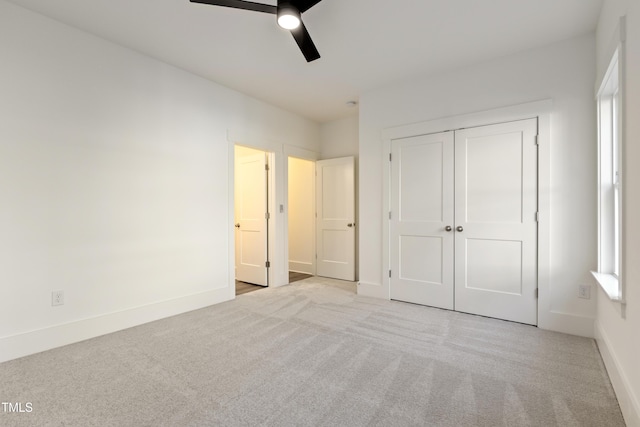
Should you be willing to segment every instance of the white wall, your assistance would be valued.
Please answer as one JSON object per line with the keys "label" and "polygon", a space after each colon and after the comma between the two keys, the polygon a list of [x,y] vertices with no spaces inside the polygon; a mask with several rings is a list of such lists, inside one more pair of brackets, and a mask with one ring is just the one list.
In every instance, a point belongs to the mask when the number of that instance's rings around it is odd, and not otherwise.
{"label": "white wall", "polygon": [[346,118],[324,123],[320,127],[321,143],[321,159],[327,159],[352,156],[357,158],[358,154],[359,132],[359,115],[354,115]]}
{"label": "white wall", "polygon": [[[0,361],[43,350],[211,304],[230,298],[230,242],[232,218],[228,130],[259,136],[284,144],[319,152],[319,125],[152,59],[51,20],[0,0],[0,118],[0,203]],[[65,305],[51,307],[51,291],[64,290]]]}
{"label": "white wall", "polygon": [[584,36],[540,49],[525,52],[440,75],[422,77],[363,94],[360,99],[360,140],[359,144],[360,180],[359,214],[360,230],[360,293],[385,297],[389,295],[382,282],[382,178],[387,162],[383,157],[381,131],[386,128],[503,107],[552,98],[550,165],[551,180],[550,211],[551,243],[550,312],[554,317],[552,329],[583,335],[592,335],[595,312],[595,300],[578,299],[578,284],[593,284],[589,272],[596,264],[596,201],[595,180],[596,146],[595,103],[593,97],[593,87],[595,76],[595,40],[593,36]]}
{"label": "white wall", "polygon": [[605,0],[599,22],[597,34],[597,59],[599,74],[607,67],[610,60],[606,53],[608,47],[613,38],[613,32],[619,21],[619,17],[626,14],[627,24],[627,57],[626,76],[627,82],[625,107],[627,120],[625,125],[626,137],[626,155],[623,161],[624,168],[622,182],[626,189],[623,213],[626,219],[625,224],[623,250],[625,262],[622,273],[626,284],[626,305],[610,301],[602,290],[597,291],[597,310],[596,333],[598,344],[618,397],[622,411],[628,426],[640,426],[640,321],[640,265],[638,261],[640,254],[640,224],[637,219],[640,218],[640,169],[638,165],[640,161],[640,123],[638,119],[640,115],[640,3],[635,0]]}
{"label": "white wall", "polygon": [[307,160],[289,157],[288,162],[288,222],[289,270],[309,274],[315,274],[315,256],[316,252],[315,243],[315,163]]}

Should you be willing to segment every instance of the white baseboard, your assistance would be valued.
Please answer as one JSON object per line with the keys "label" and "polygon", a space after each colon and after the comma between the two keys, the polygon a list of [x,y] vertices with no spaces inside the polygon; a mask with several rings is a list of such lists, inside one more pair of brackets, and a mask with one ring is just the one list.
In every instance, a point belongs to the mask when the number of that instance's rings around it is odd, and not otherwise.
{"label": "white baseboard", "polygon": [[289,271],[290,271],[307,274],[314,275],[314,268],[313,263],[297,261],[289,261]]}
{"label": "white baseboard", "polygon": [[[594,318],[549,311],[541,312],[538,321],[538,327],[542,329],[590,338],[594,338]],[[357,295],[390,300],[388,287],[384,285],[364,282],[360,281],[357,288]]]}
{"label": "white baseboard", "polygon": [[596,321],[595,326],[595,336],[597,344],[605,366],[615,392],[624,418],[628,427],[640,427],[640,403],[637,396],[635,395],[619,362],[616,354],[605,332],[601,327],[600,323]]}
{"label": "white baseboard", "polygon": [[594,323],[595,319],[591,317],[579,316],[571,314],[550,311],[546,312],[540,312],[538,320],[538,327],[542,329],[590,338],[594,338]]}
{"label": "white baseboard", "polygon": [[357,295],[364,296],[389,300],[389,294],[388,290],[383,285],[379,284],[370,283],[359,281],[357,288]]}
{"label": "white baseboard", "polygon": [[0,362],[3,362],[85,340],[154,321],[213,305],[230,299],[229,288],[218,289],[165,301],[150,304],[121,311],[48,327],[11,336],[0,338]]}

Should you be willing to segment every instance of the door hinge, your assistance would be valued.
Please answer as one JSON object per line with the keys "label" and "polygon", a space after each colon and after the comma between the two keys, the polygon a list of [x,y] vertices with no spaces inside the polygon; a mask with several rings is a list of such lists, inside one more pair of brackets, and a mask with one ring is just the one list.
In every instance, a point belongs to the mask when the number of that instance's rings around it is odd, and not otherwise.
{"label": "door hinge", "polygon": [[392,276],[392,272],[393,271],[389,270],[388,273],[389,278],[393,277]]}
{"label": "door hinge", "polygon": [[388,219],[391,220],[392,218],[392,214],[390,210],[388,214]]}
{"label": "door hinge", "polygon": [[391,163],[392,159],[392,155],[393,154],[389,153],[389,160]]}
{"label": "door hinge", "polygon": [[539,218],[540,216],[539,212],[536,212],[535,214],[535,218],[536,222],[539,222]]}
{"label": "door hinge", "polygon": [[270,213],[268,212],[266,213],[265,214],[265,219],[269,220],[270,218]]}
{"label": "door hinge", "polygon": [[269,165],[265,163],[265,170],[267,171],[271,170],[269,168]]}
{"label": "door hinge", "polygon": [[535,135],[535,145],[538,146],[540,145],[539,140],[539,135]]}
{"label": "door hinge", "polygon": [[265,263],[265,267],[268,268],[270,268],[270,261],[266,261]]}
{"label": "door hinge", "polygon": [[537,287],[535,290],[535,298],[538,299],[539,291]]}

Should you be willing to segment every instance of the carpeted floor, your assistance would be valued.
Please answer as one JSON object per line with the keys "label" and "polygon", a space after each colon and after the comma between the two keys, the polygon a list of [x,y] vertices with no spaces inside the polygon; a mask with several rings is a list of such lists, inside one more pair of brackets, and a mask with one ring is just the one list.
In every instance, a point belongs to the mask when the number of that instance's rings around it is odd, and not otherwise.
{"label": "carpeted floor", "polygon": [[397,302],[355,296],[355,284],[313,277],[281,288],[270,288],[240,296],[236,300],[43,353],[0,364],[0,401],[32,403],[31,413],[4,413],[0,407],[1,426],[392,426],[624,426],[623,419],[594,341],[507,322]]}

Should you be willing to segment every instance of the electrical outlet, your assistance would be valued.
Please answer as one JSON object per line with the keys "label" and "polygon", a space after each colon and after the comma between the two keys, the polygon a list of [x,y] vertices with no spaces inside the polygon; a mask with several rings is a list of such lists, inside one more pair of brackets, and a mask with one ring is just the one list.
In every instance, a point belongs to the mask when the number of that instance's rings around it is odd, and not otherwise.
{"label": "electrical outlet", "polygon": [[53,291],[52,294],[52,306],[55,306],[64,305],[64,292],[62,291]]}
{"label": "electrical outlet", "polygon": [[579,285],[579,290],[578,297],[581,298],[586,299],[590,299],[590,291],[591,287],[588,285]]}

